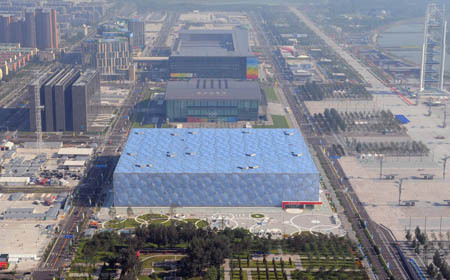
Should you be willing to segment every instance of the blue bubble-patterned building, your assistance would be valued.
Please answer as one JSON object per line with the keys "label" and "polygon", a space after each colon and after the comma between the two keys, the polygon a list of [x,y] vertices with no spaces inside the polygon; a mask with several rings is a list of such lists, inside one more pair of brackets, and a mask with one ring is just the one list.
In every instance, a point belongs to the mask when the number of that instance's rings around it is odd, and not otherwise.
{"label": "blue bubble-patterned building", "polygon": [[319,204],[319,174],[299,130],[295,129],[132,129],[122,155],[114,172],[113,182],[114,186],[114,206],[167,206],[174,205],[187,207],[192,206],[257,206],[284,207],[284,203],[301,204]]}

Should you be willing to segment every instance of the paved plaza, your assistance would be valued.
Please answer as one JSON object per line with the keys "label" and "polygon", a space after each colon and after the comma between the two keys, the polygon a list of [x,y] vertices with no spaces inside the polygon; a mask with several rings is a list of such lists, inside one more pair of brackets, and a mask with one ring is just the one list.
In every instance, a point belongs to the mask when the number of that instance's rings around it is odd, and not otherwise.
{"label": "paved plaza", "polygon": [[[346,234],[345,230],[342,228],[340,219],[333,213],[323,192],[321,192],[321,201],[324,202],[322,206],[318,206],[314,209],[288,209],[284,210],[280,207],[177,207],[172,209],[168,207],[131,207],[135,216],[151,213],[168,215],[171,211],[175,213],[170,219],[184,220],[185,219],[198,219],[207,221],[210,227],[221,229],[225,227],[236,228],[240,227],[245,228],[260,236],[266,236],[269,232],[274,238],[279,238],[285,235],[290,235],[295,233],[308,232],[316,233],[317,232],[326,234],[331,233],[342,236]],[[109,211],[109,207],[103,207],[99,214],[99,219],[103,221],[110,220]],[[116,207],[117,216],[124,219],[127,218],[127,207]],[[260,219],[256,214],[263,216]]]}

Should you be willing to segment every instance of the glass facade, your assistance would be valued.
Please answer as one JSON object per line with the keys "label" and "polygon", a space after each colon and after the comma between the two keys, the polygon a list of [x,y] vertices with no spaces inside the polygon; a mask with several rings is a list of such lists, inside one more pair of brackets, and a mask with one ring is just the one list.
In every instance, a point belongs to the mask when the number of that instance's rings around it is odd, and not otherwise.
{"label": "glass facade", "polygon": [[119,207],[124,206],[168,206],[172,205],[183,206],[234,206],[247,207],[251,206],[274,207],[281,207],[283,201],[319,201],[319,173],[311,174],[225,174],[199,174],[187,173],[183,174],[173,173],[147,174],[143,173],[114,173],[114,205]]}
{"label": "glass facade", "polygon": [[113,175],[114,206],[169,206],[173,204],[180,206],[255,206],[280,207],[283,201],[311,201],[318,202],[320,181],[318,171],[299,130],[295,129],[278,129],[218,128],[214,129],[198,128],[192,129],[174,128],[162,129],[132,129]]}
{"label": "glass facade", "polygon": [[166,100],[166,110],[167,118],[171,121],[186,121],[191,118],[198,118],[210,121],[245,120],[257,120],[258,116],[258,112],[259,100]]}

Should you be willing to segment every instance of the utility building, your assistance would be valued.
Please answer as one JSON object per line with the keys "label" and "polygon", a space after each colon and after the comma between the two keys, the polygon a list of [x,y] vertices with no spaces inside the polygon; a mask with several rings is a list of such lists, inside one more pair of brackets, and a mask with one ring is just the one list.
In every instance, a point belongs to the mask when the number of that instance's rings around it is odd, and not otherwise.
{"label": "utility building", "polygon": [[206,206],[210,207],[227,206],[233,207],[242,206],[280,207],[289,204],[309,205],[321,203],[319,197],[319,174],[299,130],[293,129],[133,129],[113,175],[114,205],[119,207],[136,206]]}

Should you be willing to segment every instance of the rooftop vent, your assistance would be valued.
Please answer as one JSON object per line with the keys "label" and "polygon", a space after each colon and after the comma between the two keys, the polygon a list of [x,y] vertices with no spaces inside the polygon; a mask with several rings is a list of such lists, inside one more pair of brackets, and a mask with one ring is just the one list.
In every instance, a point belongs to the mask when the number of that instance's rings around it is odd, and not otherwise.
{"label": "rooftop vent", "polygon": [[246,156],[252,157],[256,156],[256,153],[246,153]]}
{"label": "rooftop vent", "polygon": [[283,133],[287,136],[293,136],[294,134],[295,133],[290,131],[286,131]]}
{"label": "rooftop vent", "polygon": [[301,157],[302,155],[302,153],[299,153],[291,152],[291,155],[297,157]]}

